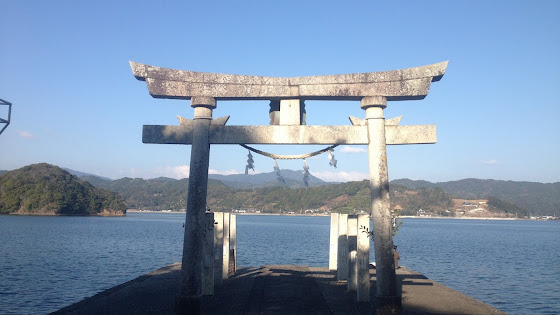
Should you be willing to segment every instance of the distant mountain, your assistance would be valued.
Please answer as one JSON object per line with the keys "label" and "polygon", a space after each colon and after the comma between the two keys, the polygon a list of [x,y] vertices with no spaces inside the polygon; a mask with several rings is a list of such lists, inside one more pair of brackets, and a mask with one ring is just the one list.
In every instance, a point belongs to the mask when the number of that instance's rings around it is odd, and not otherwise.
{"label": "distant mountain", "polygon": [[7,214],[30,214],[53,215],[124,215],[127,208],[123,198],[113,192],[95,187],[60,168],[46,163],[31,165],[15,170],[0,175],[0,213]]}
{"label": "distant mountain", "polygon": [[[296,171],[282,170],[287,185],[278,185],[275,173],[251,175],[210,175],[221,180],[209,179],[208,185],[207,208],[217,211],[230,211],[234,209],[252,209],[264,212],[301,212],[307,209],[319,209],[350,213],[362,211],[370,212],[369,181],[328,184],[317,179],[312,181],[324,185],[305,188],[296,188],[301,183],[289,185],[302,174]],[[157,210],[185,210],[188,191],[188,179],[177,180],[163,177],[153,179],[127,178],[111,181],[106,181],[95,178],[84,177],[98,187],[102,187],[118,193],[123,197],[131,208]],[[391,208],[398,209],[402,215],[416,215],[419,208],[432,215],[450,215],[447,210],[453,210],[453,202],[449,194],[439,187],[427,188],[410,188],[392,183],[391,189]],[[495,213],[508,212],[514,215],[523,215],[523,211],[510,204],[493,198],[493,209]],[[235,187],[250,188],[242,189]]]}
{"label": "distant mountain", "polygon": [[5,173],[9,171],[4,170],[0,170],[0,175],[4,174]]}
{"label": "distant mountain", "polygon": [[[88,180],[94,186],[110,190],[119,194],[125,199],[129,207],[133,209],[168,210],[185,210],[188,188],[188,178],[179,180],[163,177],[151,179],[131,178],[127,177],[111,181],[106,181],[93,177],[84,177],[84,180]],[[215,180],[209,179],[208,184],[210,190],[212,187],[221,186],[226,187],[222,182]]]}
{"label": "distant mountain", "polygon": [[186,201],[188,184],[188,179],[163,181],[155,179],[130,178],[127,177],[104,183],[97,187],[102,187],[118,193],[126,200],[130,208],[137,209],[166,210],[176,210],[185,209],[186,205]]}
{"label": "distant mountain", "polygon": [[423,180],[413,180],[405,178],[403,179],[399,179],[391,181],[390,184],[395,184],[403,186],[409,188],[413,189],[422,188],[430,188],[437,187],[436,184]]}
{"label": "distant mountain", "polygon": [[166,177],[156,177],[158,178],[154,178],[153,180],[162,181],[170,182],[177,181],[177,179],[170,178]]}
{"label": "distant mountain", "polygon": [[77,176],[78,178],[89,177],[97,177],[101,179],[111,181],[111,179],[106,177],[96,175],[88,173],[86,173],[74,170],[67,168],[62,168],[62,169],[67,171],[73,175]]}
{"label": "distant mountain", "polygon": [[113,181],[110,179],[105,179],[101,177],[93,175],[85,175],[81,177],[80,178],[80,179],[88,182],[94,186],[97,187],[105,187],[103,186]]}
{"label": "distant mountain", "polygon": [[469,178],[455,181],[432,183],[431,182],[405,179],[392,180],[390,184],[396,184],[404,186],[408,188],[433,188],[438,187],[450,194],[453,198],[476,199],[495,197],[505,201],[511,202],[533,214],[538,215],[551,215],[560,214],[560,182],[550,183],[524,182]]}
{"label": "distant mountain", "polygon": [[[240,189],[248,189],[279,186],[277,187],[300,188],[306,188],[305,183],[303,181],[303,175],[301,171],[283,169],[280,173],[284,181],[279,180],[276,172],[253,174],[233,174],[229,175],[211,174],[208,175],[209,179],[219,180],[229,187]],[[111,179],[74,170],[66,169],[73,174],[97,187],[108,187],[108,183],[112,181]],[[334,184],[329,182],[325,182],[318,178],[310,174],[309,177],[309,187],[315,187],[325,185]],[[155,181],[174,182],[178,180],[172,178],[162,177],[147,180],[149,181]]]}
{"label": "distant mountain", "polygon": [[[235,174],[229,175],[209,174],[209,178],[218,180],[231,187],[241,189],[247,189],[269,187],[276,186],[294,188],[302,188],[306,187],[303,181],[303,175],[301,171],[297,171],[284,169],[280,171],[280,173],[285,182],[279,180],[276,172],[253,174],[249,170],[249,174]],[[310,174],[308,183],[310,187],[314,187],[331,184],[333,183],[325,182],[318,178]]]}
{"label": "distant mountain", "polygon": [[[310,187],[304,187],[302,171],[281,170],[284,183],[279,181],[275,172],[255,174],[209,175],[208,206],[221,209],[238,209],[247,207],[276,209],[276,205],[287,208],[312,206],[325,207],[332,209],[361,209],[368,204],[369,192],[361,187],[359,192],[354,192],[358,197],[340,192],[354,185],[367,185],[366,182],[332,183],[325,182],[311,175],[309,177]],[[451,198],[466,199],[490,199],[494,209],[508,211],[521,216],[525,213],[536,215],[560,215],[560,183],[546,184],[541,183],[472,179],[434,183],[422,180],[399,179],[391,181],[391,191],[392,205],[401,207],[406,211],[414,211],[420,209],[437,212],[453,207],[450,203]],[[131,178],[123,178],[115,180],[71,170],[93,186],[110,190],[119,193],[126,201],[131,209],[185,210],[186,206],[188,179],[179,180],[163,177],[151,179]],[[271,194],[284,201],[278,203],[266,196]],[[310,196],[315,192],[320,192],[318,197]],[[291,203],[288,198],[296,198]]]}

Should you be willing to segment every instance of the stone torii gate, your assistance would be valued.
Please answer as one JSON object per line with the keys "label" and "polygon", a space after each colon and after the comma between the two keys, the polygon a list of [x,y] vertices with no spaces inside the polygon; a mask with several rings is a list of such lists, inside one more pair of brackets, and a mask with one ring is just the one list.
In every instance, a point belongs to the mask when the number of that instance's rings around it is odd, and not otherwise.
{"label": "stone torii gate", "polygon": [[[179,126],[145,125],[143,129],[143,142],[163,144],[191,144],[190,174],[182,262],[182,291],[177,300],[176,311],[199,314],[201,310],[203,256],[203,244],[202,239],[206,203],[210,144],[329,144],[368,145],[371,201],[375,254],[377,270],[377,288],[376,303],[378,311],[400,310],[401,301],[398,292],[393,255],[393,246],[386,150],[386,145],[436,143],[436,125],[398,126],[400,118],[385,121],[384,110],[388,101],[418,100],[426,97],[432,82],[439,81],[444,75],[448,61],[420,67],[390,71],[337,75],[296,77],[289,78],[220,74],[167,69],[138,63],[130,62],[134,76],[139,80],[146,82],[149,92],[154,98],[182,99],[189,100],[194,110],[193,120],[181,118]],[[277,111],[272,104],[280,101],[278,124],[269,126],[225,126],[229,116],[213,119],[212,111],[220,100],[271,100],[271,111]],[[361,108],[365,110],[365,119],[350,117],[352,125],[344,126],[304,126],[302,109],[304,100],[360,100]]]}

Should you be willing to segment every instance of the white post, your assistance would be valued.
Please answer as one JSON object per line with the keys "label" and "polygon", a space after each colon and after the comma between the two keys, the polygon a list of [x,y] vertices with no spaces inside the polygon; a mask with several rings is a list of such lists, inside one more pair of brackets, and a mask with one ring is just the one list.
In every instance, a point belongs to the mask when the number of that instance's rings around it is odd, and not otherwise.
{"label": "white post", "polygon": [[339,213],[331,213],[330,236],[329,260],[329,271],[337,271],[337,262],[338,240],[339,235],[338,231],[339,217]]}
{"label": "white post", "polygon": [[357,289],[357,231],[358,227],[357,222],[357,215],[351,215],[348,219],[348,259],[347,263],[348,267],[348,278],[347,287],[348,291],[355,292]]}
{"label": "white post", "polygon": [[202,295],[214,295],[214,213],[205,213],[205,219],[203,235],[204,240],[203,243],[203,258],[202,291]]}
{"label": "white post", "polygon": [[339,233],[338,241],[338,245],[337,274],[337,280],[348,280],[348,266],[347,262],[348,252],[347,227],[348,219],[348,214],[339,214],[339,223],[338,227]]}
{"label": "white post", "polygon": [[231,215],[230,220],[230,248],[233,252],[233,256],[232,258],[230,254],[230,259],[232,262],[233,267],[231,271],[233,275],[234,274],[236,273],[237,265],[237,245],[236,232],[236,228],[237,216],[235,215]]}
{"label": "white post", "polygon": [[223,230],[224,214],[223,212],[215,212],[214,215],[214,219],[217,224],[215,224],[214,243],[214,280],[215,286],[221,286],[223,282],[223,248],[224,234]]}
{"label": "white post", "polygon": [[358,224],[357,247],[357,302],[370,302],[370,281],[369,262],[370,240],[367,233],[365,233],[365,229],[360,229],[363,227],[369,229],[370,224],[369,215],[365,214],[358,214]]}
{"label": "white post", "polygon": [[224,213],[223,226],[223,261],[222,278],[224,279],[228,279],[229,275],[229,263],[230,233],[230,213]]}

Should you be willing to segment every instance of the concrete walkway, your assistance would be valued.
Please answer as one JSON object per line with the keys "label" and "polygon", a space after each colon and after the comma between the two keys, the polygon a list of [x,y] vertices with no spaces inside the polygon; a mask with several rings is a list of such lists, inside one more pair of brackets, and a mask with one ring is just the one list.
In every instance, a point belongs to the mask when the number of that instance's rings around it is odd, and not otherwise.
{"label": "concrete walkway", "polygon": [[[371,270],[372,281],[371,304],[355,303],[355,293],[346,292],[346,283],[334,280],[334,274],[326,268],[309,268],[305,266],[279,265],[268,265],[257,268],[240,268],[236,275],[225,281],[222,287],[216,289],[215,295],[203,297],[204,314],[363,314],[375,312],[375,269]],[[59,310],[54,314],[172,314],[175,297],[179,291],[180,264],[177,263],[150,273]],[[498,310],[484,303],[428,279],[420,274],[402,268],[397,271],[398,280],[402,282],[403,304],[403,313],[408,314],[504,314]]]}

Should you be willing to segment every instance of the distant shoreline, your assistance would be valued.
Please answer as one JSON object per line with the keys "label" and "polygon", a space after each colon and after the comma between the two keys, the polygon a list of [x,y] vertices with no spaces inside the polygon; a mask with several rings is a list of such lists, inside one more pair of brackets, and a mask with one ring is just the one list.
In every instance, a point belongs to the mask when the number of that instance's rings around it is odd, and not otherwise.
{"label": "distant shoreline", "polygon": [[399,216],[400,219],[408,218],[415,219],[450,219],[471,220],[504,220],[508,221],[519,220],[528,220],[530,219],[515,218],[511,218],[489,217],[463,217],[465,216],[457,217],[433,216]]}
{"label": "distant shoreline", "polygon": [[48,212],[20,212],[0,213],[0,215],[19,216],[34,216],[57,217],[122,217],[126,215],[126,213],[120,212],[112,213],[114,212],[104,211],[99,213],[91,214],[60,214],[50,211]]}
{"label": "distant shoreline", "polygon": [[[276,213],[245,213],[229,212],[229,213],[237,215],[247,215],[268,216],[320,216],[327,217],[331,215],[323,214],[298,214]],[[187,213],[184,211],[164,211],[146,210],[142,210],[130,209],[126,211],[132,213],[157,213],[176,214]]]}
{"label": "distant shoreline", "polygon": [[131,209],[127,209],[127,213],[169,213],[173,214],[174,212],[175,214],[182,213],[186,213],[183,211],[166,211],[148,210],[143,210]]}
{"label": "distant shoreline", "polygon": [[[401,216],[398,218],[403,219],[449,219],[472,220],[502,220],[506,221],[523,220],[530,220],[532,219],[514,218],[508,218],[486,217],[455,217],[433,216]],[[296,216],[319,217],[327,217],[331,215],[326,214],[296,214],[274,213],[243,213],[229,212],[236,215],[246,215],[269,216]],[[183,211],[165,211],[143,210],[130,209],[126,212],[135,213],[156,213],[177,214],[186,213]]]}

